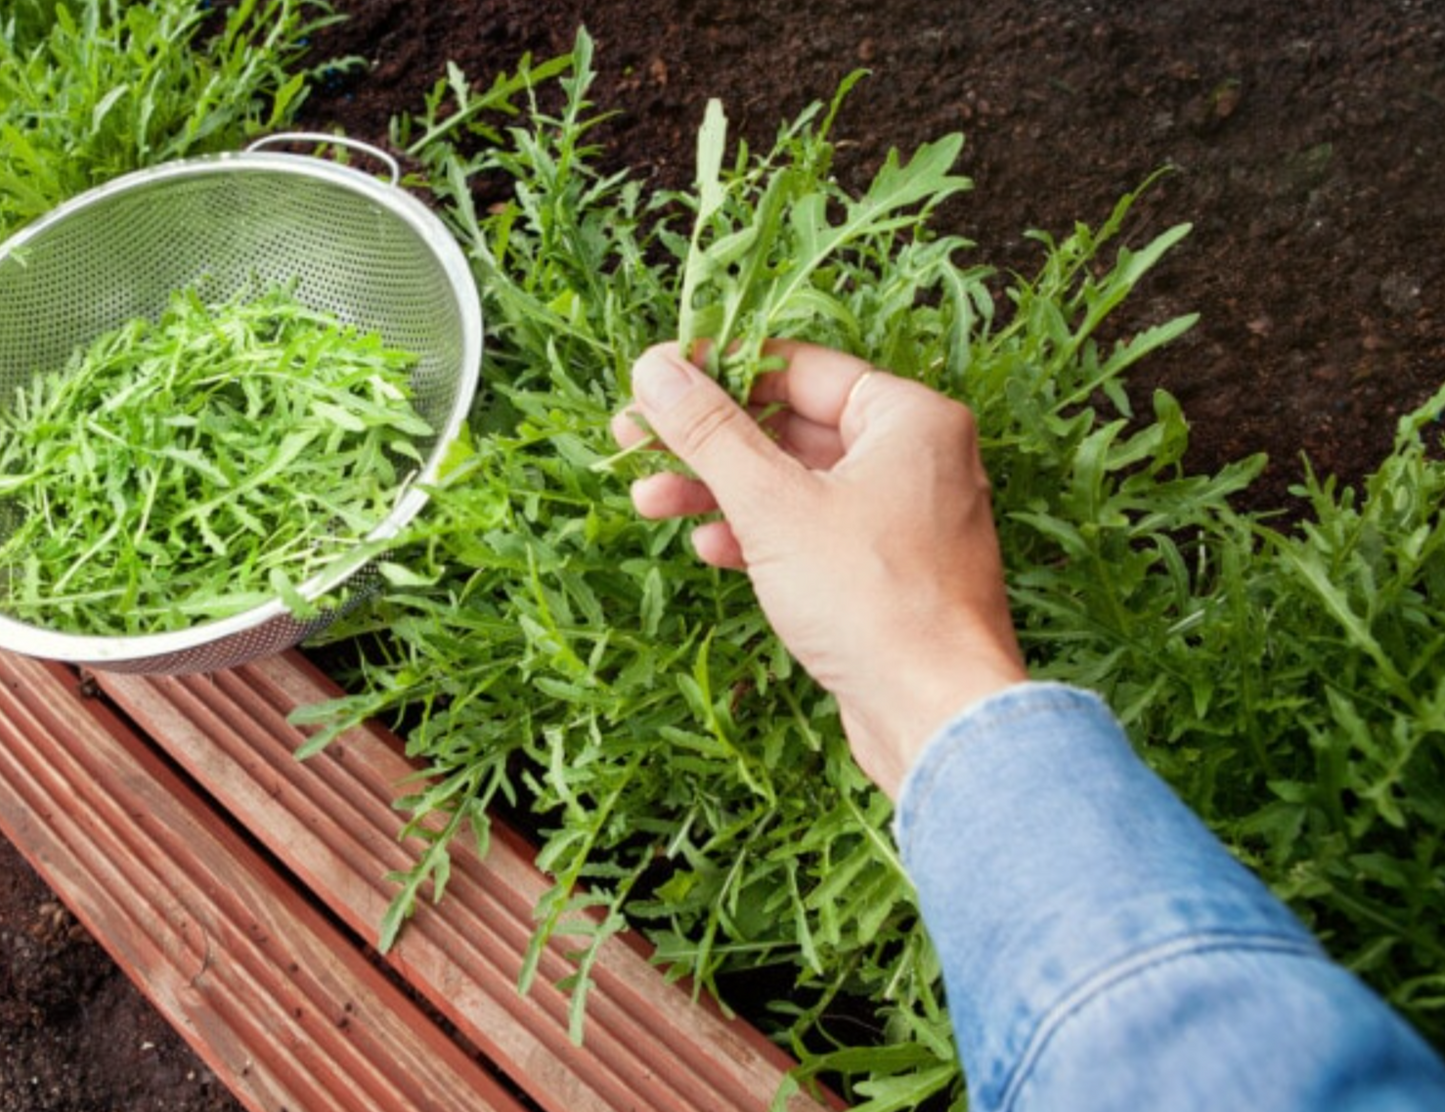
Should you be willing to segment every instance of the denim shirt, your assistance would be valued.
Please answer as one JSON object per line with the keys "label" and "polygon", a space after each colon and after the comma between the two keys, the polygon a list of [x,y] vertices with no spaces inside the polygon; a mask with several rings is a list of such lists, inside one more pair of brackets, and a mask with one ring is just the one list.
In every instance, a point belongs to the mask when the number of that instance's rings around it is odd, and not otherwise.
{"label": "denim shirt", "polygon": [[1134,754],[1117,720],[1096,697],[1062,685],[1030,682],[1007,690],[962,713],[930,742],[901,789],[896,821],[899,844],[941,960],[955,1035],[974,1110],[1269,1110],[1445,1110],[1445,1068],[1420,1036],[1349,972],[1331,961],[1300,922],[1250,873]]}

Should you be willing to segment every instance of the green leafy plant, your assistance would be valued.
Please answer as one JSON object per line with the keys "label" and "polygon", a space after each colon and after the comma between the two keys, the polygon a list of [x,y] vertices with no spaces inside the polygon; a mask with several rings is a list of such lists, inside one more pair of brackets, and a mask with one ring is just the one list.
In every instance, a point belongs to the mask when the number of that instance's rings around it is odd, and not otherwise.
{"label": "green leafy plant", "polygon": [[28,51],[44,38],[55,21],[58,0],[14,0],[8,9],[4,22],[3,37],[19,51]]}
{"label": "green leafy plant", "polygon": [[[736,980],[769,977],[777,984],[769,1025],[802,1059],[796,1081],[827,1074],[871,1112],[963,1098],[935,961],[889,837],[890,807],[852,764],[832,701],[798,670],[758,613],[745,579],[698,566],[672,524],[639,522],[614,472],[647,467],[638,456],[613,459],[607,422],[628,396],[627,367],[644,346],[667,337],[717,340],[704,357],[740,397],[760,368],[763,339],[791,335],[852,351],[968,400],[979,415],[1024,636],[1039,672],[1100,688],[1113,699],[1149,756],[1228,837],[1272,789],[1249,766],[1227,809],[1207,793],[1258,739],[1209,713],[1223,698],[1210,668],[1256,634],[1230,621],[1272,566],[1264,531],[1229,508],[1263,463],[1248,459],[1207,477],[1186,472],[1187,422],[1165,393],[1139,414],[1123,385],[1129,367],[1191,326],[1191,317],[1108,338],[1109,315],[1188,229],[1182,225],[1136,248],[1123,243],[1132,194],[1095,230],[1081,224],[1063,241],[1039,236],[1043,265],[1036,278],[1003,280],[967,260],[968,243],[930,231],[931,211],[969,184],[952,170],[961,142],[954,136],[889,159],[869,186],[853,195],[833,178],[831,133],[839,101],[811,106],[765,150],[727,156],[722,110],[710,106],[701,129],[697,189],[649,194],[637,180],[597,171],[586,35],[560,78],[561,107],[544,109],[531,82],[499,81],[478,97],[453,72],[399,135],[435,136],[410,148],[481,277],[491,329],[483,398],[467,443],[410,554],[430,586],[393,593],[350,630],[369,644],[352,698],[308,712],[318,748],[353,720],[380,713],[405,723],[410,751],[432,774],[405,800],[421,848],[381,931],[387,945],[425,893],[443,897],[450,840],[469,833],[485,848],[488,815],[498,806],[528,808],[555,885],[538,910],[537,942],[556,933],[578,938],[574,1025],[579,1034],[596,943],[629,922],[649,933],[662,966],[725,999]],[[481,208],[502,182],[510,199]],[[1268,689],[1273,678],[1252,676],[1245,690]],[[1194,715],[1170,718],[1188,698]]]}
{"label": "green leafy plant", "polygon": [[365,555],[362,538],[389,513],[410,466],[421,464],[413,441],[432,432],[410,405],[409,372],[416,359],[300,304],[288,289],[275,287],[211,305],[192,292],[178,292],[157,320],[137,319],[93,340],[58,370],[33,377],[0,412],[0,495],[9,527],[0,549],[0,573],[6,613],[50,629],[94,635],[160,632],[238,613],[282,596],[303,614],[314,609],[295,588],[343,556]]}
{"label": "green leafy plant", "polygon": [[71,196],[125,172],[183,156],[235,149],[260,132],[284,127],[306,95],[312,73],[300,66],[309,34],[336,17],[322,0],[240,0],[218,15],[192,0],[134,3],[123,0],[23,0],[7,19],[0,20],[0,235],[5,235]]}
{"label": "green leafy plant", "polygon": [[[482,279],[490,332],[481,400],[425,515],[390,569],[393,590],[339,631],[364,645],[350,698],[302,714],[316,726],[311,752],[359,717],[392,716],[428,775],[402,800],[418,853],[380,930],[386,946],[424,898],[443,899],[455,838],[485,846],[490,815],[503,808],[534,829],[554,886],[538,908],[538,935],[577,939],[573,1026],[580,1038],[596,945],[629,922],[649,933],[662,966],[728,1002],[736,985],[767,979],[774,1002],[759,1018],[801,1058],[793,1085],[825,1076],[868,1112],[964,1103],[936,964],[888,835],[889,806],[852,765],[832,701],[798,670],[758,614],[745,579],[699,567],[673,524],[638,521],[620,480],[657,454],[614,457],[607,423],[628,395],[630,362],[648,343],[680,336],[740,398],[761,369],[763,339],[788,334],[845,349],[967,400],[979,417],[1019,627],[1035,672],[1098,689],[1121,714],[1142,754],[1343,959],[1445,1047],[1445,896],[1440,847],[1445,821],[1445,629],[1438,422],[1445,394],[1401,420],[1394,451],[1357,491],[1312,473],[1299,490],[1309,513],[1289,531],[1231,508],[1263,462],[1245,459],[1206,476],[1185,468],[1188,421],[1165,393],[1137,408],[1126,383],[1130,367],[1190,327],[1188,316],[1122,335],[1111,314],[1189,229],[1131,244],[1128,195],[1099,227],[1037,238],[1042,265],[1033,277],[996,275],[969,261],[969,244],[929,228],[937,204],[964,191],[957,136],[890,158],[869,186],[852,193],[833,179],[831,137],[842,96],[809,108],[759,151],[729,139],[721,105],[703,115],[695,188],[673,193],[601,169],[600,115],[588,101],[592,43],[582,34],[571,57],[521,63],[483,88],[451,65],[416,114],[393,121],[393,145],[412,156]],[[211,15],[189,0],[15,0],[0,19],[0,235],[107,177],[172,157],[230,148],[289,121],[313,73],[300,68],[307,34],[333,15],[312,0],[243,0]]]}
{"label": "green leafy plant", "polygon": [[833,148],[825,141],[840,102],[861,75],[855,74],[844,83],[812,142],[803,135],[816,113],[807,114],[779,142],[780,162],[765,158],[749,166],[745,147],[739,163],[724,177],[728,128],[721,104],[711,101],[699,133],[696,210],[679,293],[678,339],[739,398],[745,400],[764,361],[762,348],[767,339],[828,320],[846,347],[876,349],[881,338],[862,334],[878,315],[849,303],[859,277],[886,278],[883,265],[857,267],[856,252],[874,252],[880,262],[905,254],[904,289],[911,294],[932,284],[959,242],[933,243],[921,260],[909,256],[930,210],[970,184],[952,172],[963,141],[957,134],[920,148],[905,165],[893,151],[864,194],[856,198],[826,186]]}

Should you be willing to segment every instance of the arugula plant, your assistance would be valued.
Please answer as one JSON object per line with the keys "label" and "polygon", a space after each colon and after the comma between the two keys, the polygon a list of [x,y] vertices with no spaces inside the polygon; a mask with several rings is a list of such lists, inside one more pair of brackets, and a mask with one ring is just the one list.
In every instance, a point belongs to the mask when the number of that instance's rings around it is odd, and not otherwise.
{"label": "arugula plant", "polygon": [[[393,591],[349,623],[366,648],[348,700],[309,710],[316,749],[354,718],[394,716],[429,775],[404,799],[417,856],[381,929],[387,945],[422,898],[442,899],[455,838],[485,844],[492,811],[523,812],[556,883],[538,910],[538,934],[576,937],[574,1028],[580,1038],[595,946],[626,923],[647,931],[664,966],[728,1001],[736,984],[772,980],[771,1029],[801,1057],[794,1084],[825,1075],[867,1111],[963,1105],[937,968],[888,836],[888,805],[852,766],[832,702],[798,671],[757,614],[745,580],[700,567],[684,550],[677,524],[638,522],[617,476],[645,467],[646,453],[612,461],[607,421],[628,394],[631,359],[656,339],[723,339],[703,357],[741,397],[769,332],[840,346],[966,400],[979,416],[1017,620],[1035,672],[1099,689],[1119,711],[1144,757],[1319,933],[1329,947],[1445,1047],[1445,904],[1440,841],[1445,822],[1442,503],[1438,397],[1401,421],[1395,450],[1357,491],[1312,473],[1300,490],[1307,518],[1288,532],[1230,507],[1263,462],[1246,459],[1207,476],[1188,471],[1186,417],[1165,393],[1138,407],[1126,386],[1129,368],[1190,326],[1188,316],[1120,337],[1109,315],[1188,230],[1130,245],[1127,195],[1099,228],[1037,238],[1042,264],[1034,277],[990,275],[959,239],[932,234],[928,214],[968,184],[952,170],[956,136],[894,161],[857,195],[832,180],[830,136],[842,97],[808,109],[759,151],[729,144],[720,106],[703,117],[696,187],[672,194],[601,166],[619,161],[594,141],[605,118],[588,103],[592,45],[583,33],[570,57],[521,64],[482,87],[451,65],[417,114],[393,121],[393,145],[413,156],[482,278],[490,331],[480,404],[430,508],[391,573]],[[316,72],[300,69],[307,31],[332,13],[311,0],[242,0],[211,16],[189,0],[15,0],[0,18],[0,235],[97,181],[169,157],[237,147],[258,130],[285,126]]]}
{"label": "arugula plant", "polygon": [[554,84],[531,80],[531,65],[477,93],[452,70],[417,117],[399,119],[393,135],[412,152],[482,280],[490,329],[481,404],[406,558],[426,586],[393,592],[347,629],[368,645],[348,699],[304,712],[318,749],[353,721],[376,714],[397,720],[430,776],[404,800],[418,854],[381,929],[387,946],[421,899],[444,897],[451,841],[470,837],[484,850],[492,810],[526,808],[541,840],[540,863],[557,882],[539,907],[536,946],[553,934],[577,939],[573,1029],[580,1037],[591,965],[602,939],[630,924],[648,932],[661,965],[725,1000],[742,979],[776,978],[772,1026],[803,1061],[796,1082],[826,1073],[871,1112],[963,1098],[936,963],[888,832],[889,805],[852,763],[833,702],[796,667],[758,613],[745,579],[699,566],[680,541],[678,524],[640,522],[617,475],[648,466],[642,454],[613,459],[608,421],[629,394],[628,367],[644,346],[664,338],[712,339],[713,369],[739,397],[746,393],[765,337],[794,336],[846,349],[966,399],[979,414],[1026,638],[1042,669],[1122,695],[1130,725],[1155,724],[1166,693],[1147,654],[1147,629],[1191,652],[1214,582],[1217,546],[1239,565],[1254,536],[1234,526],[1228,500],[1250,483],[1260,460],[1195,477],[1182,467],[1188,426],[1168,395],[1155,396],[1152,417],[1136,413],[1121,382],[1130,367],[1193,323],[1187,318],[1108,340],[1107,316],[1188,229],[1177,228],[1138,248],[1120,246],[1133,196],[1125,197],[1103,226],[1040,242],[1045,263],[1035,280],[1001,281],[968,258],[968,243],[929,229],[935,206],[969,187],[952,169],[962,141],[953,136],[888,160],[869,187],[852,195],[832,176],[832,134],[842,96],[784,125],[770,149],[728,156],[722,110],[709,106],[700,137],[697,189],[669,194],[600,168],[586,34]]}
{"label": "arugula plant", "polygon": [[15,0],[8,8],[4,23],[3,37],[21,51],[27,51],[43,39],[55,21],[57,0]]}
{"label": "arugula plant", "polygon": [[122,173],[184,156],[236,149],[259,133],[285,127],[304,98],[314,73],[301,66],[309,34],[337,17],[323,0],[238,0],[219,15],[193,0],[155,0],[149,3],[104,0],[22,0],[7,17],[0,17],[0,237],[41,215],[61,201]]}
{"label": "arugula plant", "polygon": [[300,304],[288,289],[275,287],[210,305],[192,291],[177,292],[157,320],[137,319],[96,338],[58,370],[33,377],[0,411],[0,496],[9,528],[0,546],[3,607],[10,616],[55,630],[94,635],[148,634],[239,613],[281,596],[303,615],[313,608],[295,588],[337,559],[362,553],[364,536],[389,513],[410,469],[422,463],[413,442],[432,431],[411,407],[409,373],[416,359]]}

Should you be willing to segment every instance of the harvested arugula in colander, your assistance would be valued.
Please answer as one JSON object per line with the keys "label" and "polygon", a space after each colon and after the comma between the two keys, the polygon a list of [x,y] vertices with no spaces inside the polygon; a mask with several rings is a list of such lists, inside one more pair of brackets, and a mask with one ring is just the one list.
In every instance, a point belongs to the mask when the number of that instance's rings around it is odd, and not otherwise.
{"label": "harvested arugula in colander", "polygon": [[159,320],[132,320],[74,352],[61,370],[37,375],[0,404],[0,608],[11,617],[57,631],[94,635],[133,635],[178,629],[251,609],[280,596],[301,613],[308,609],[294,588],[357,545],[386,516],[419,453],[413,443],[433,431],[411,406],[409,376],[415,357],[299,303],[290,288],[273,286],[209,305],[193,290],[175,292]]}

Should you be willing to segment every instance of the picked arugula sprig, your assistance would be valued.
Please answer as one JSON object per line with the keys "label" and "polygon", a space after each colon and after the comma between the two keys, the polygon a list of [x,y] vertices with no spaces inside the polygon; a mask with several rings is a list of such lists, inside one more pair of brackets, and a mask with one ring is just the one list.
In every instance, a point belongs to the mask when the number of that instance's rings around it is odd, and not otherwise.
{"label": "picked arugula sprig", "polygon": [[129,635],[170,630],[244,611],[281,595],[296,610],[308,609],[294,588],[349,551],[385,516],[418,453],[414,442],[432,431],[410,404],[409,370],[415,358],[299,303],[288,288],[270,287],[257,296],[245,290],[220,305],[206,304],[194,290],[175,293],[160,319],[128,321],[72,354],[64,369],[36,376],[17,391],[0,418],[0,493],[10,531],[0,548],[4,609],[13,617],[55,630],[94,635]]}
{"label": "picked arugula sprig", "polygon": [[[893,149],[863,195],[854,197],[830,178],[833,145],[826,141],[842,101],[862,75],[861,70],[844,79],[821,124],[813,125],[814,110],[801,116],[780,138],[776,149],[796,156],[779,160],[764,158],[751,165],[747,145],[740,145],[736,165],[724,173],[728,136],[727,118],[719,100],[709,101],[697,141],[696,213],[679,296],[678,335],[684,350],[744,402],[757,375],[775,367],[763,355],[766,341],[827,319],[840,325],[857,346],[857,310],[852,304],[854,271],[839,262],[858,250],[886,252],[924,233],[928,214],[948,198],[971,187],[968,178],[953,173],[964,139],[957,133],[921,146],[906,162]],[[811,131],[806,142],[793,142],[807,129]]]}

